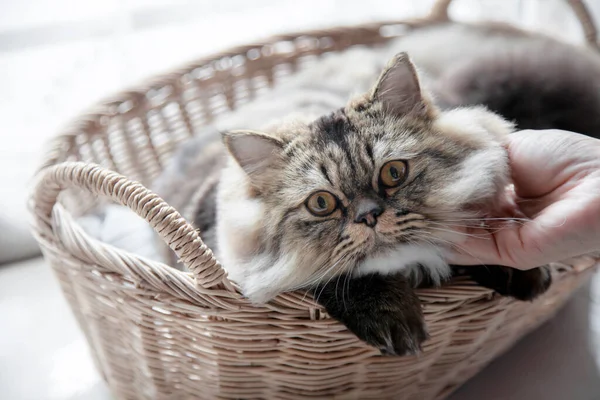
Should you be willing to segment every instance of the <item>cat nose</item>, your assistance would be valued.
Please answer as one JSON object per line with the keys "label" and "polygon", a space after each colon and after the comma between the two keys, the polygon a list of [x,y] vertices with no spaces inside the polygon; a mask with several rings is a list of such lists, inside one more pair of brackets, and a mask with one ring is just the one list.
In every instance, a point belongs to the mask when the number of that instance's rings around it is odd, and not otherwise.
{"label": "cat nose", "polygon": [[371,199],[361,199],[356,208],[356,216],[354,222],[359,223],[365,223],[369,227],[374,227],[377,223],[377,217],[383,213],[384,209],[375,201]]}

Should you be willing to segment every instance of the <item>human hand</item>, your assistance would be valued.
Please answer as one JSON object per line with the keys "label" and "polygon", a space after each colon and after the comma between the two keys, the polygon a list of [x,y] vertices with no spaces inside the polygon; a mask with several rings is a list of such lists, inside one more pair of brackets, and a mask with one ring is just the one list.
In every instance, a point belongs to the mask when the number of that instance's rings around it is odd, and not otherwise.
{"label": "human hand", "polygon": [[492,264],[528,269],[600,250],[600,140],[570,132],[555,130],[536,131],[528,130],[511,134],[507,147],[514,186],[515,213],[524,215],[525,219],[510,221],[490,219],[487,227],[471,229],[469,238],[449,254],[448,261],[453,264],[463,265]]}

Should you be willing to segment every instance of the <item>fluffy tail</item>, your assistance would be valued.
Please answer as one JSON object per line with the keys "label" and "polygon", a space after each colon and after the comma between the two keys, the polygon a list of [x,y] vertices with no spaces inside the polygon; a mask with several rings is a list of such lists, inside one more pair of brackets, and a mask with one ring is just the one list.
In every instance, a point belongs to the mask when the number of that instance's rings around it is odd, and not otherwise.
{"label": "fluffy tail", "polygon": [[519,129],[560,129],[574,131],[600,139],[600,57],[588,51],[562,44],[552,43],[542,46],[535,46],[521,46],[465,62],[450,70],[440,79],[440,90],[443,103],[449,106],[485,105],[491,110],[516,123]]}

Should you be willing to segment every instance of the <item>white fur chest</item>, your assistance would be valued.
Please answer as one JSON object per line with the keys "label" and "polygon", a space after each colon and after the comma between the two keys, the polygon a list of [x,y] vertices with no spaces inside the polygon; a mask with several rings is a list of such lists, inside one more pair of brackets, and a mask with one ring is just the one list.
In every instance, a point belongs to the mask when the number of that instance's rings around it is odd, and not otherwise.
{"label": "white fur chest", "polygon": [[410,275],[417,273],[419,264],[426,271],[434,282],[438,284],[449,276],[451,271],[442,254],[442,250],[432,246],[412,244],[405,244],[397,247],[396,249],[366,258],[359,266],[355,272],[358,276],[376,272],[385,275],[400,272]]}

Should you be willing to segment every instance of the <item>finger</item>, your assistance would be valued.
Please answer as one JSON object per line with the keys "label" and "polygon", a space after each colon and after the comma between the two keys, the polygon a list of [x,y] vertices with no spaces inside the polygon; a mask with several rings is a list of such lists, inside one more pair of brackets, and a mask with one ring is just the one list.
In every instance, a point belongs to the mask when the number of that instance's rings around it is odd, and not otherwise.
{"label": "finger", "polygon": [[[523,226],[518,224],[509,224],[496,231],[490,231],[483,229],[474,230],[473,235],[453,248],[446,256],[448,262],[455,265],[502,265],[524,270],[537,267],[546,263],[543,252],[534,240],[527,238],[523,241]],[[527,229],[524,234],[528,234]]]}
{"label": "finger", "polygon": [[573,134],[569,132],[550,130],[542,131],[521,131],[510,135],[507,148],[511,167],[512,177],[515,187],[516,195],[521,198],[536,198],[549,193],[565,181],[565,175],[568,171],[571,159],[562,155],[571,153],[565,151],[577,143],[573,138]]}
{"label": "finger", "polygon": [[451,265],[465,266],[482,265],[496,265],[499,263],[493,262],[487,262],[471,255],[465,253],[458,250],[450,250],[445,256],[447,263]]}
{"label": "finger", "polygon": [[538,198],[517,198],[515,202],[519,210],[526,218],[533,219],[543,211],[547,207],[553,203],[555,196],[546,196]]}
{"label": "finger", "polygon": [[455,245],[453,249],[449,250],[445,256],[448,262],[455,265],[471,265],[494,264],[498,264],[499,260],[495,246],[492,232],[482,228],[473,228],[468,230],[469,235],[465,240],[460,243]]}
{"label": "finger", "polygon": [[530,221],[523,224],[512,223],[506,226],[505,228],[494,233],[494,249],[496,253],[494,256],[499,260],[499,264],[519,269],[525,270],[535,268],[547,264],[550,260],[548,258],[548,241],[544,241],[540,236],[539,229],[537,221]]}

